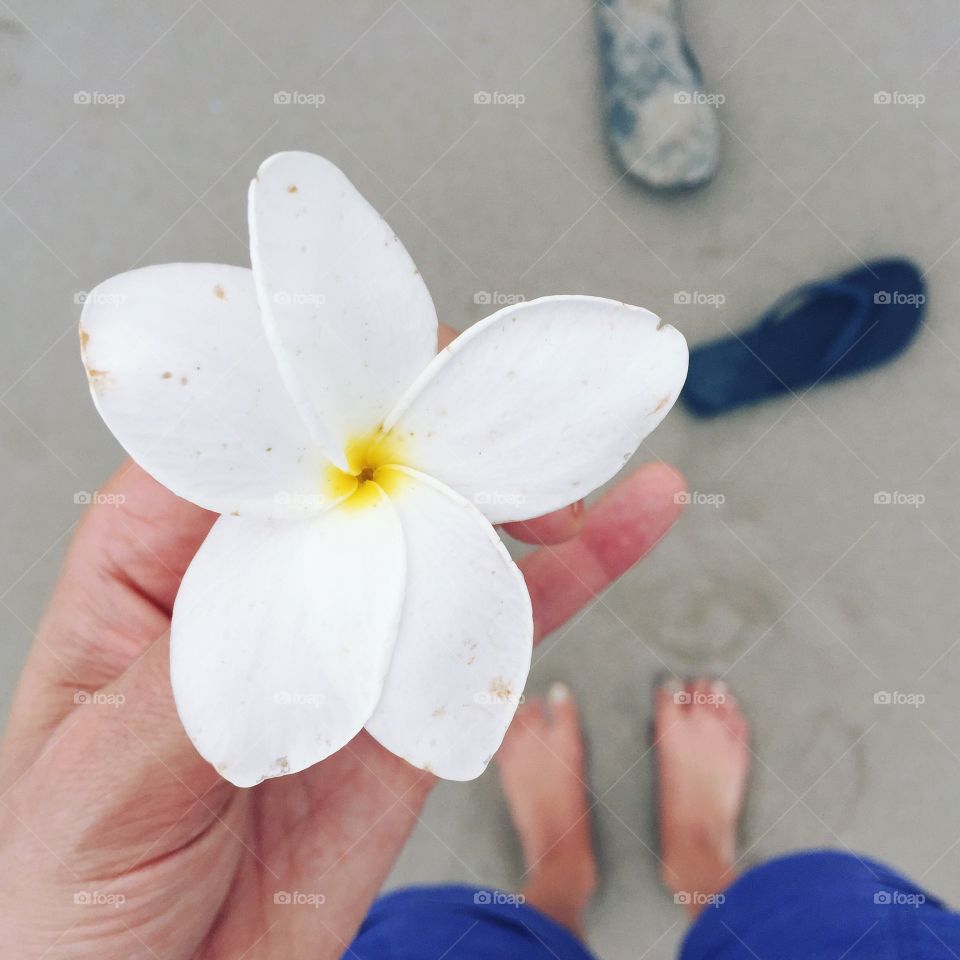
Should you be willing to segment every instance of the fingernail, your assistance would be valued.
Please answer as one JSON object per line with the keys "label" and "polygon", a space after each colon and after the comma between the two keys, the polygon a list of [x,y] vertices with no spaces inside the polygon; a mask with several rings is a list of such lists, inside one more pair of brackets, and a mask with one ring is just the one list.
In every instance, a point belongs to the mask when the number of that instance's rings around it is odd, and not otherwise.
{"label": "fingernail", "polygon": [[711,682],[711,689],[713,693],[725,695],[729,694],[730,688],[726,682],[718,679]]}
{"label": "fingernail", "polygon": [[565,703],[571,699],[571,693],[569,687],[564,683],[558,681],[553,683],[550,688],[548,694],[548,699],[551,704],[557,705]]}

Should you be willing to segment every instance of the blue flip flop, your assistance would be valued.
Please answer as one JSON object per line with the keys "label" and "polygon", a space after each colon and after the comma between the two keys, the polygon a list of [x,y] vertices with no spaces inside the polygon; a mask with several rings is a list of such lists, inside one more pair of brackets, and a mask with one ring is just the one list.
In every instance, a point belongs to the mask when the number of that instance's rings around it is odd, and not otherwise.
{"label": "blue flip flop", "polygon": [[834,279],[803,285],[773,305],[754,327],[738,336],[725,337],[691,350],[688,378],[681,397],[686,407],[697,416],[710,416],[780,394],[858,373],[893,359],[907,347],[919,329],[925,313],[926,287],[918,267],[902,258],[875,261]]}

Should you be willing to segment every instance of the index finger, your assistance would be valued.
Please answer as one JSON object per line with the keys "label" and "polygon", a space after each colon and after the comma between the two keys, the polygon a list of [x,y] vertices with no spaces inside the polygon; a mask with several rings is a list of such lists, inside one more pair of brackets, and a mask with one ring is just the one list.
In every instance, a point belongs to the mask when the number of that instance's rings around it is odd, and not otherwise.
{"label": "index finger", "polygon": [[685,480],[678,471],[665,463],[650,463],[639,468],[620,482],[585,513],[582,530],[576,537],[558,545],[545,545],[522,559],[519,565],[524,574],[533,605],[536,643],[561,625],[647,554],[665,535],[681,513]]}

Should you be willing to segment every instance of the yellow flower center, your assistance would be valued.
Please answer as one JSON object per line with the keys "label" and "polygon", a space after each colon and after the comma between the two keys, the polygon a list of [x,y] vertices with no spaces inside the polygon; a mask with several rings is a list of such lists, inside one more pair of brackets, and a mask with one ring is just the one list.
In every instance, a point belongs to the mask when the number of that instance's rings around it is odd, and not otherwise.
{"label": "yellow flower center", "polygon": [[389,467],[403,464],[399,440],[393,432],[385,433],[378,427],[368,435],[358,437],[348,442],[345,451],[348,470],[342,470],[332,464],[326,468],[324,482],[328,496],[337,499],[343,498],[342,506],[352,509],[361,508],[378,502],[380,490],[387,492],[400,481],[402,475]]}

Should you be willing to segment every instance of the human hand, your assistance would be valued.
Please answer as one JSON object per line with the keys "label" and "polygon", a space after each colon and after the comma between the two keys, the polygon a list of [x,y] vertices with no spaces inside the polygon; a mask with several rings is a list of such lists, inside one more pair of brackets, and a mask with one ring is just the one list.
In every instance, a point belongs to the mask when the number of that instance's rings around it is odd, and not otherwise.
{"label": "human hand", "polygon": [[[226,782],[194,751],[175,713],[168,672],[169,617],[181,577],[216,516],[177,498],[129,461],[115,474],[79,525],[17,690],[0,758],[0,957],[246,958],[301,956],[339,957],[348,945],[416,821],[434,779],[391,754],[362,731],[346,748],[306,771],[241,790]],[[559,626],[652,548],[681,512],[674,494],[684,489],[682,478],[664,464],[640,467],[587,511],[569,508],[543,519],[510,526],[511,534],[543,545],[520,562],[531,595],[538,639]]]}

